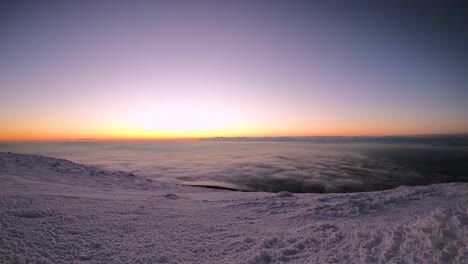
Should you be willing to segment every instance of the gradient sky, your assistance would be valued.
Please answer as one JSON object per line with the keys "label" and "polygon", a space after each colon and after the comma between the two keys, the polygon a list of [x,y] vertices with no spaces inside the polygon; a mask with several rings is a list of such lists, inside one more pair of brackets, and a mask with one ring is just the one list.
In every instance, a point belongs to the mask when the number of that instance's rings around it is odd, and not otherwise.
{"label": "gradient sky", "polygon": [[384,135],[405,134],[468,133],[468,10],[462,1],[388,1],[385,5],[362,1],[345,4],[333,1],[313,4],[297,1],[106,1],[2,1],[0,7],[0,140],[63,139],[89,138],[102,139],[133,138],[178,138],[224,136]]}

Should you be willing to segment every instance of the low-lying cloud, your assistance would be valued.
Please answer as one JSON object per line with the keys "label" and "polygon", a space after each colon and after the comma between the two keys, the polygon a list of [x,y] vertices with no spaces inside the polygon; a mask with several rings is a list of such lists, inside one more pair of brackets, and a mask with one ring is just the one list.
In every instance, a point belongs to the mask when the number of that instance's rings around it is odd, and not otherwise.
{"label": "low-lying cloud", "polygon": [[443,182],[468,181],[468,151],[467,147],[397,145],[391,144],[368,144],[364,143],[330,144],[303,142],[214,142],[198,141],[196,142],[152,142],[148,143],[132,142],[99,142],[92,144],[66,144],[50,143],[38,148],[27,144],[11,149],[11,143],[8,150],[0,150],[54,156],[109,169],[128,171],[162,181],[193,185],[211,185],[250,191],[277,192],[281,191],[298,192],[349,192],[385,190],[403,185],[422,185]]}

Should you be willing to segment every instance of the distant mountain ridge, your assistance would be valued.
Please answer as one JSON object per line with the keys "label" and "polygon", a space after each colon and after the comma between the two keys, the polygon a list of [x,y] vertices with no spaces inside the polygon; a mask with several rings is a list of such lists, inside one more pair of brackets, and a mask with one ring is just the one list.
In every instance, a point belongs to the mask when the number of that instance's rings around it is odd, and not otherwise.
{"label": "distant mountain ridge", "polygon": [[293,137],[283,136],[285,137],[224,137],[202,138],[199,140],[208,141],[260,141],[291,142],[302,142],[325,143],[363,143],[367,142],[380,143],[391,143],[414,144],[426,144],[439,146],[468,146],[468,133],[464,134],[441,134],[419,135],[406,135],[384,136],[315,136]]}

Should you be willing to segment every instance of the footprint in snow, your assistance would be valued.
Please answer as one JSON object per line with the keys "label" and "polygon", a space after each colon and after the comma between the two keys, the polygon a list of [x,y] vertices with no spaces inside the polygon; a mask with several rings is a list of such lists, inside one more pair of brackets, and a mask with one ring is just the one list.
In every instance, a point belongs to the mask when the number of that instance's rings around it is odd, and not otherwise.
{"label": "footprint in snow", "polygon": [[170,199],[174,200],[179,198],[176,194],[170,193],[168,193],[161,196],[168,199]]}

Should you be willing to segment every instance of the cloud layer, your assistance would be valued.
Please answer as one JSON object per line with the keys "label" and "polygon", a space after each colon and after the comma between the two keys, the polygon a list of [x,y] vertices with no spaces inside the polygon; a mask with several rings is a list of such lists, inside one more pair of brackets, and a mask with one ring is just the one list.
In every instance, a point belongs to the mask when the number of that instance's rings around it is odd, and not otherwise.
{"label": "cloud layer", "polygon": [[282,191],[299,192],[342,192],[375,191],[393,188],[403,185],[421,185],[441,182],[468,181],[468,149],[464,147],[439,147],[424,145],[407,145],[362,143],[339,143],[329,144],[305,142],[253,142],[197,141],[190,142],[115,142],[39,143],[12,143],[0,146],[0,150],[37,154],[70,159],[74,161],[92,165],[103,168],[128,171],[162,181],[193,185],[217,186],[250,191],[259,191],[276,192]]}

